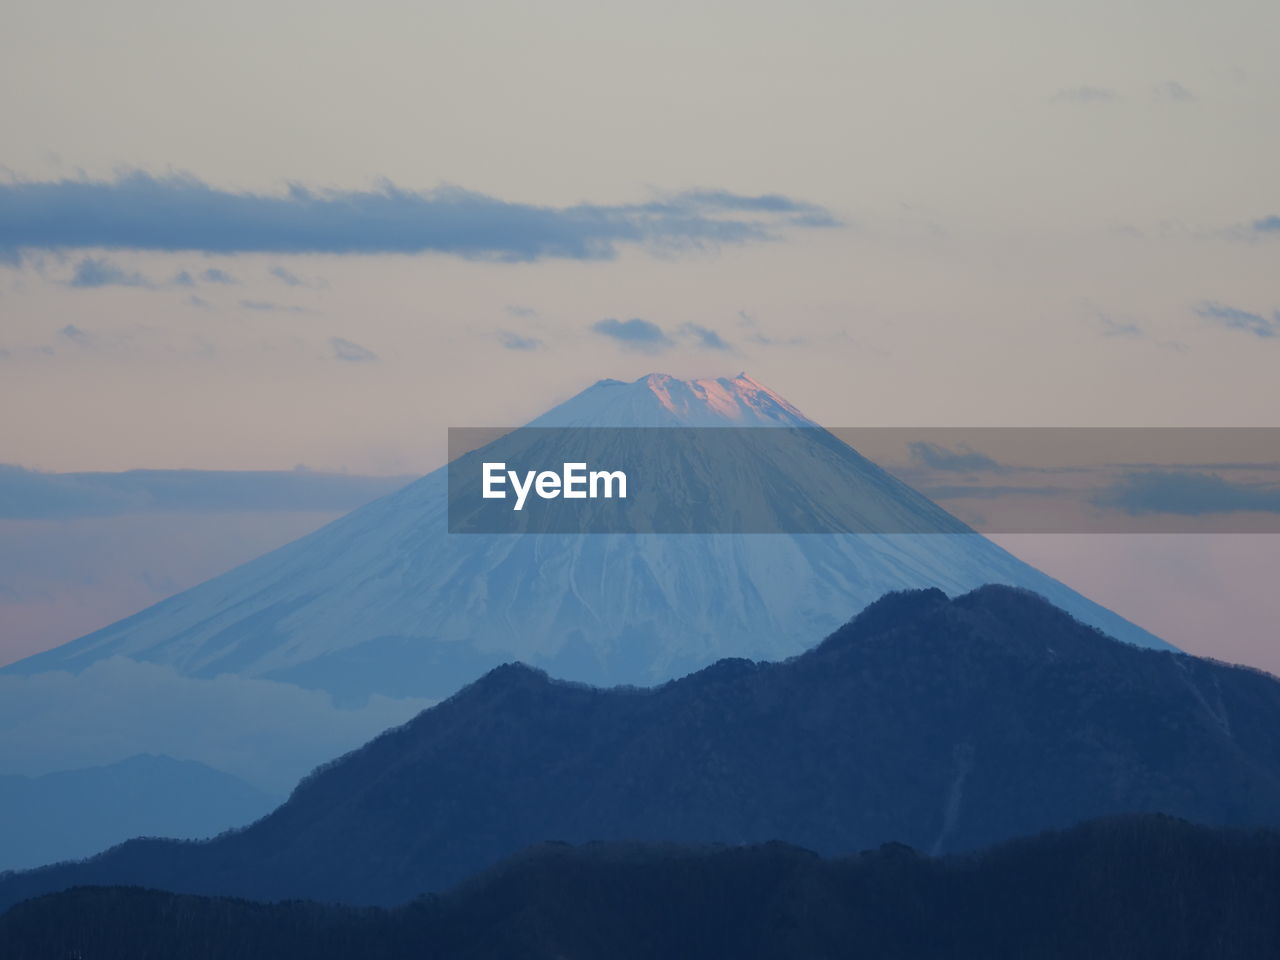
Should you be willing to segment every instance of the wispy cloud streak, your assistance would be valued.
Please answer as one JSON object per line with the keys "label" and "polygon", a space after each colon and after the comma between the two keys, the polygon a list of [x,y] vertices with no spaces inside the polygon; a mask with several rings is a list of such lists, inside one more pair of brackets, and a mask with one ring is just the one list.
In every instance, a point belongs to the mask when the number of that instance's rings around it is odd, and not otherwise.
{"label": "wispy cloud streak", "polygon": [[720,190],[692,190],[648,203],[616,206],[585,204],[557,207],[515,203],[450,186],[423,192],[402,189],[389,182],[369,191],[315,190],[294,184],[283,194],[237,192],[214,187],[192,176],[132,173],[110,180],[11,181],[0,184],[0,255],[13,256],[21,249],[128,249],[172,252],[373,254],[434,252],[487,261],[531,261],[545,258],[610,259],[622,244],[696,248],[774,239],[783,228],[830,227],[839,222],[822,208],[779,195],[743,196]]}
{"label": "wispy cloud streak", "polygon": [[1274,311],[1270,317],[1215,302],[1207,302],[1198,306],[1196,312],[1202,318],[1225,328],[1247,332],[1261,338],[1268,339],[1280,336],[1280,311]]}

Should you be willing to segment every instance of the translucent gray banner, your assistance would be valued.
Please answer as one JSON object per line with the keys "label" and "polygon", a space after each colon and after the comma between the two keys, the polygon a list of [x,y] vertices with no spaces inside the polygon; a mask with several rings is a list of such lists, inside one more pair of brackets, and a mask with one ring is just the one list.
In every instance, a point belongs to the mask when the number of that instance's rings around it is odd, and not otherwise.
{"label": "translucent gray banner", "polygon": [[451,428],[449,432],[448,527],[451,533],[871,534],[1280,532],[1280,428],[856,428],[758,427],[672,428]]}

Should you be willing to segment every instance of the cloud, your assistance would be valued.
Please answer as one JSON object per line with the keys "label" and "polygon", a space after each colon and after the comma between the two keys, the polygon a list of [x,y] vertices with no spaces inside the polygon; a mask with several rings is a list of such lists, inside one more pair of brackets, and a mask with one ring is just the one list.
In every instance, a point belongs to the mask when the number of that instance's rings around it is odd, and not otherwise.
{"label": "cloud", "polygon": [[59,519],[162,513],[213,513],[235,511],[347,511],[402,487],[410,477],[369,477],[298,470],[277,471],[132,470],[124,472],[46,473],[0,463],[0,519]]}
{"label": "cloud", "polygon": [[268,301],[248,299],[242,299],[237,303],[241,309],[262,312],[290,312],[297,313],[304,312],[304,308],[298,306],[281,304],[273,301]]}
{"label": "cloud", "polygon": [[[545,340],[506,329],[498,329],[495,335],[505,349],[528,352],[542,349],[545,345]],[[532,322],[536,325],[541,325],[542,318],[538,310],[527,306],[510,304],[505,307],[505,311],[509,316],[522,321]]]}
{"label": "cloud", "polygon": [[99,257],[85,257],[75,265],[73,274],[67,285],[74,288],[91,289],[112,286],[120,286],[158,290],[166,287],[194,288],[198,282],[223,285],[237,284],[236,278],[225,270],[218,268],[210,268],[201,272],[198,278],[188,270],[181,270],[166,283],[155,283],[139,272],[126,270],[111,260]]}
{"label": "cloud", "polygon": [[336,359],[347,362],[372,362],[381,359],[374,352],[358,344],[346,339],[338,337],[331,337],[329,342],[333,349]]}
{"label": "cloud", "polygon": [[15,360],[26,357],[46,358],[55,356],[56,352],[52,346],[46,344],[42,345],[7,348],[0,348],[0,360]]}
{"label": "cloud", "polygon": [[429,701],[373,697],[359,709],[339,709],[328,694],[273,681],[225,675],[210,680],[181,677],[170,667],[116,657],[95,663],[79,674],[52,672],[30,675],[0,674],[0,770],[30,775],[115,762],[138,753],[155,753],[202,762],[276,792],[288,790],[312,768],[364,743],[387,728],[404,722],[429,705]]}
{"label": "cloud", "polygon": [[237,192],[213,187],[192,176],[158,176],[137,171],[111,180],[12,181],[0,184],[0,249],[8,258],[21,248],[52,249],[98,248],[221,253],[300,253],[357,254],[438,252],[467,258],[515,262],[546,258],[609,259],[623,243],[661,248],[699,248],[777,238],[779,228],[831,226],[839,222],[821,207],[774,194],[751,197],[720,190],[699,190],[675,194],[650,203],[611,206],[587,204],[559,207],[515,203],[454,187],[412,192],[388,183],[370,191],[313,190],[293,183],[283,195]]}
{"label": "cloud", "polygon": [[923,441],[915,441],[908,444],[908,449],[911,460],[916,464],[940,471],[962,472],[999,471],[1005,468],[992,458],[973,449],[966,444],[960,444],[953,450],[939,444]]}
{"label": "cloud", "polygon": [[747,335],[746,340],[753,344],[766,347],[803,345],[807,342],[806,338],[796,335],[788,337],[775,337],[766,333],[760,328],[756,318],[745,310],[739,310],[738,315],[738,324],[750,331]]}
{"label": "cloud", "polygon": [[525,336],[511,331],[499,330],[497,336],[504,347],[509,350],[528,351],[538,350],[544,346],[543,340]]}
{"label": "cloud", "polygon": [[732,346],[721,337],[719,333],[712,329],[694,323],[686,323],[680,329],[681,334],[692,337],[698,345],[703,348],[725,351],[732,350]]}
{"label": "cloud", "polygon": [[325,281],[321,280],[310,280],[303,278],[281,266],[275,265],[268,270],[269,274],[287,286],[295,288],[317,288],[325,286]]}
{"label": "cloud", "polygon": [[1148,328],[1132,320],[1122,318],[1109,313],[1098,307],[1085,301],[1082,305],[1092,322],[1096,322],[1103,336],[1112,339],[1121,339],[1145,342],[1157,347],[1182,352],[1188,349],[1184,343],[1155,337]]}
{"label": "cloud", "polygon": [[[57,331],[57,336],[62,340],[87,350],[128,347],[132,342],[132,337],[117,335],[101,335],[84,329],[74,324],[67,324]],[[44,347],[36,348],[35,352],[52,355],[56,352],[52,346],[46,345]]]}
{"label": "cloud", "polygon": [[673,209],[691,205],[709,210],[787,215],[784,222],[792,225],[813,228],[830,228],[844,226],[844,222],[822,208],[778,194],[769,194],[753,196],[738,195],[725,190],[709,189],[686,191],[676,196]]}
{"label": "cloud", "polygon": [[779,194],[772,194],[753,196],[738,195],[725,190],[707,189],[697,189],[678,195],[677,202],[689,202],[709,208],[717,208],[726,210],[789,213],[809,213],[816,212],[814,207]]}
{"label": "cloud", "polygon": [[651,353],[661,352],[672,347],[674,343],[657,324],[640,318],[635,318],[623,321],[612,318],[605,318],[592,325],[592,330],[619,342],[625,349]]}
{"label": "cloud", "polygon": [[110,286],[141,287],[151,287],[150,281],[140,273],[125,271],[110,261],[102,258],[87,257],[79,261],[75,266],[73,275],[67,285],[74,288],[89,289]]}
{"label": "cloud", "polygon": [[1120,97],[1114,90],[1086,85],[1063,89],[1054,94],[1051,98],[1051,102],[1080,104],[1087,105],[1110,103],[1118,101]]}
{"label": "cloud", "polygon": [[1274,338],[1280,335],[1280,311],[1276,311],[1269,317],[1253,313],[1215,302],[1205,302],[1196,308],[1196,313],[1202,318],[1229,329],[1241,330],[1251,333],[1260,338]]}
{"label": "cloud", "polygon": [[1102,327],[1104,336],[1110,337],[1133,338],[1140,338],[1144,336],[1143,332],[1140,326],[1133,322],[1119,320],[1106,314],[1098,312],[1098,320]]}
{"label": "cloud", "polygon": [[1041,497],[1059,497],[1072,492],[1067,488],[1048,486],[1010,485],[923,485],[911,484],[918,492],[933,500],[997,499],[1032,496]]}
{"label": "cloud", "polygon": [[97,341],[94,337],[86,331],[72,324],[68,324],[58,331],[59,336],[81,346],[92,346]]}
{"label": "cloud", "polygon": [[1280,232],[1280,215],[1273,215],[1253,221],[1251,226],[1254,231],[1261,232]]}
{"label": "cloud", "polygon": [[1166,102],[1187,102],[1195,100],[1195,95],[1178,81],[1166,81],[1156,85],[1153,89],[1153,96],[1156,100]]}
{"label": "cloud", "polygon": [[749,342],[765,347],[782,346],[799,346],[808,343],[807,339],[798,335],[787,337],[774,337],[757,331],[748,337]]}
{"label": "cloud", "polygon": [[1237,483],[1229,481],[1216,474],[1197,472],[1144,471],[1131,474],[1091,499],[1093,503],[1132,515],[1160,513],[1187,516],[1241,512],[1280,512],[1280,487],[1272,485]]}

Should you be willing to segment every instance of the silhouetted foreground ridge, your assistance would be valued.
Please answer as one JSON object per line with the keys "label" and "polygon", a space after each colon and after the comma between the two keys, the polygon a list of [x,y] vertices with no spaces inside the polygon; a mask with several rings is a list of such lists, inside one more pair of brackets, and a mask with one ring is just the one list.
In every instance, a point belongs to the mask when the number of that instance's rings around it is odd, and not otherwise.
{"label": "silhouetted foreground ridge", "polygon": [[1218,825],[1280,825],[1280,681],[1255,671],[1118,643],[1075,621],[1037,596],[1011,588],[985,587],[951,601],[937,590],[889,594],[811,651],[781,664],[726,661],[653,690],[602,690],[557,681],[519,664],[498,668],[450,699],[311,775],[277,811],[248,828],[203,844],[134,840],[92,860],[0,878],[0,906],[77,884],[138,885],[190,893],[390,905],[448,887],[523,848],[547,840],[754,844],[779,839],[834,856],[897,840],[927,853],[963,851],[1096,817],[1131,812],[1159,812]]}
{"label": "silhouetted foreground ridge", "polygon": [[928,859],[894,844],[860,856],[832,861],[784,844],[718,849],[546,845],[514,859],[446,895],[426,897],[391,911],[297,903],[268,905],[120,888],[84,888],[25,902],[0,919],[0,954],[11,960],[81,957],[97,960],[304,960],[459,958],[495,960],[579,957],[624,960],[733,957],[737,960],[850,956],[895,960],[972,957],[988,960],[1252,960],[1280,955],[1280,835],[1228,832],[1150,816],[1091,823],[1068,831],[1009,844],[979,856]]}

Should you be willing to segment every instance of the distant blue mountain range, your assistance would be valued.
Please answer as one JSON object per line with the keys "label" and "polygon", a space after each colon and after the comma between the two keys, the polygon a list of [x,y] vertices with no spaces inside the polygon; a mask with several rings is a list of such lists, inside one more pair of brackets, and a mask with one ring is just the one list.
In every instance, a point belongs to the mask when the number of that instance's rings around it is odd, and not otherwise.
{"label": "distant blue mountain range", "polygon": [[286,511],[343,511],[352,509],[404,486],[413,477],[377,477],[320,472],[303,469],[284,471],[131,470],[122,472],[47,473],[0,463],[0,519],[46,519],[116,515],[155,512]]}
{"label": "distant blue mountain range", "polygon": [[195,762],[177,760],[166,756],[138,755],[112,765],[48,774],[40,777],[0,776],[0,870],[26,868],[52,862],[83,858],[138,835],[196,839],[213,836],[229,828],[244,825],[267,813],[279,800],[241,780]]}

